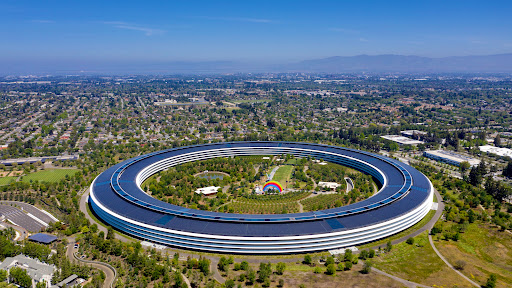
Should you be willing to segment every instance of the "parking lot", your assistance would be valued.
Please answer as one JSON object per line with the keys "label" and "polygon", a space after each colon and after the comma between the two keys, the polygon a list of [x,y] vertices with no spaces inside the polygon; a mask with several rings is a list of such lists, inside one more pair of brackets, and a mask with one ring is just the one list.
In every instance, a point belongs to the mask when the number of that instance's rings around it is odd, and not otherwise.
{"label": "parking lot", "polygon": [[4,217],[14,224],[22,227],[31,232],[38,232],[45,229],[47,225],[44,225],[45,222],[41,220],[36,220],[25,213],[18,208],[6,205],[0,205],[0,215]]}
{"label": "parking lot", "polygon": [[31,214],[37,218],[48,224],[52,222],[56,222],[56,218],[45,213],[40,210],[34,206],[30,204],[16,201],[7,201],[3,200],[5,201],[0,201],[0,205],[4,205],[15,206],[22,209],[24,211]]}

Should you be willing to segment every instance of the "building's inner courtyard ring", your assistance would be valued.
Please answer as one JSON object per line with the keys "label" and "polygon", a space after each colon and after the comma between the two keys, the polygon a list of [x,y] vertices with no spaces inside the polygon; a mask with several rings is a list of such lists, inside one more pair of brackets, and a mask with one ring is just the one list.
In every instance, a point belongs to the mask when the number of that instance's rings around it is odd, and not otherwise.
{"label": "building's inner courtyard ring", "polygon": [[[422,219],[430,210],[433,200],[433,188],[429,180],[417,170],[401,162],[379,155],[352,149],[316,144],[289,142],[261,142],[257,141],[207,144],[169,149],[133,158],[111,167],[97,177],[92,183],[89,201],[90,207],[103,221],[119,230],[135,237],[175,247],[213,252],[259,254],[295,253],[342,248],[369,242],[392,235],[408,228]],[[278,155],[289,154],[298,157],[312,157],[350,167],[372,175],[382,186],[378,193],[365,200],[342,207],[310,212],[286,214],[234,214],[197,210],[174,205],[155,199],[143,192],[140,185],[145,179],[158,172],[183,163],[219,157],[255,155]]]}

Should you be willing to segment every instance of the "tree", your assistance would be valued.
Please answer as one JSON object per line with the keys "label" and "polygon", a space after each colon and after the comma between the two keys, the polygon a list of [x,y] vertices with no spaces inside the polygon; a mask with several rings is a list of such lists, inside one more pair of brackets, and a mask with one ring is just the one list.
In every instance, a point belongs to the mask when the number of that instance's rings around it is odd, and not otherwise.
{"label": "tree", "polygon": [[210,260],[206,259],[207,258],[200,257],[200,261],[199,259],[198,264],[199,269],[205,276],[209,275],[210,271],[209,273]]}
{"label": "tree", "polygon": [[181,288],[184,281],[182,276],[180,272],[179,271],[175,271],[174,276],[174,287],[177,288]]}
{"label": "tree", "polygon": [[229,267],[229,260],[223,256],[224,257],[221,257],[217,266],[220,271],[227,272],[227,271]]}
{"label": "tree", "polygon": [[250,268],[248,268],[246,277],[248,282],[248,284],[252,285],[255,282],[256,278],[256,274],[254,270]]}
{"label": "tree", "polygon": [[371,271],[372,263],[369,261],[365,261],[363,265],[363,267],[361,271],[361,273],[365,274],[369,274]]}
{"label": "tree", "polygon": [[388,241],[385,249],[386,252],[390,252],[392,249],[392,245],[391,241]]}
{"label": "tree", "polygon": [[504,168],[503,173],[504,176],[510,178],[512,178],[512,161],[509,161],[506,167]]}
{"label": "tree", "polygon": [[310,255],[305,255],[304,258],[303,263],[309,265],[311,265],[312,261],[312,259]]}
{"label": "tree", "polygon": [[497,134],[497,135],[494,140],[494,145],[497,147],[501,147],[502,143],[501,144],[501,139],[500,134]]}
{"label": "tree", "polygon": [[241,270],[247,271],[249,267],[249,265],[247,261],[242,261],[240,265]]}
{"label": "tree", "polygon": [[114,229],[110,226],[109,225],[107,231],[107,235],[106,239],[110,240],[115,238],[115,234]]}
{"label": "tree", "polygon": [[494,288],[496,287],[497,277],[495,274],[491,274],[486,283],[484,287],[487,288]]}
{"label": "tree", "polygon": [[415,238],[411,237],[407,239],[406,242],[406,243],[410,245],[414,244],[414,239]]}
{"label": "tree", "polygon": [[261,262],[259,266],[258,276],[258,280],[261,282],[265,282],[265,280],[269,278],[272,273],[271,267],[271,263],[265,263]]}
{"label": "tree", "polygon": [[469,162],[468,161],[464,161],[460,163],[459,168],[462,175],[464,177],[467,171],[471,166]]}
{"label": "tree", "polygon": [[326,259],[325,266],[331,265],[329,264],[334,264],[335,262],[333,257],[331,256],[330,256]]}
{"label": "tree", "polygon": [[473,167],[472,167],[470,171],[468,181],[469,179],[469,183],[475,186],[479,186],[482,182],[483,177],[482,176],[479,169],[475,166]]}
{"label": "tree", "polygon": [[277,263],[276,268],[276,274],[281,275],[283,275],[284,272],[286,267],[286,264],[282,262],[278,262],[280,263]]}
{"label": "tree", "polygon": [[335,275],[336,271],[336,265],[335,267],[334,263],[330,263],[332,264],[327,265],[326,273],[329,275]]}
{"label": "tree", "polygon": [[344,261],[352,261],[353,256],[352,255],[352,250],[348,249],[346,249],[344,255]]}
{"label": "tree", "polygon": [[359,255],[359,258],[363,260],[366,260],[368,257],[368,251],[366,250],[362,250]]}
{"label": "tree", "polygon": [[375,256],[375,250],[371,249],[369,251],[369,258],[374,258]]}
{"label": "tree", "polygon": [[0,282],[3,282],[7,280],[7,271],[5,270],[0,270]]}
{"label": "tree", "polygon": [[457,260],[455,263],[454,268],[456,268],[458,270],[464,270],[465,266],[466,266],[466,262],[462,260]]}
{"label": "tree", "polygon": [[347,261],[346,263],[345,261],[345,265],[344,270],[346,271],[351,270],[352,266],[353,265],[351,261]]}
{"label": "tree", "polygon": [[225,288],[233,288],[235,287],[235,283],[234,280],[230,279],[226,281],[225,284]]}
{"label": "tree", "polygon": [[32,280],[25,270],[18,267],[14,267],[9,270],[10,277],[13,283],[17,284],[23,287],[32,287]]}
{"label": "tree", "polygon": [[337,268],[337,270],[342,271],[344,270],[344,267],[343,262],[339,262],[341,263],[338,263]]}

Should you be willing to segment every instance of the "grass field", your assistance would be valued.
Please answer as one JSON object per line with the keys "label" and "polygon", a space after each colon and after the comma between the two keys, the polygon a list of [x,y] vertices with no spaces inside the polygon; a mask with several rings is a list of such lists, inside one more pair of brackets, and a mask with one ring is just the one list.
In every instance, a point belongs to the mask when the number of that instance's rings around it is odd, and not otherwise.
{"label": "grass field", "polygon": [[9,184],[10,182],[15,181],[15,179],[18,177],[9,176],[7,177],[1,177],[0,180],[0,186]]}
{"label": "grass field", "polygon": [[47,170],[43,170],[33,173],[31,173],[27,175],[22,177],[22,181],[25,182],[35,181],[50,182],[57,182],[65,178],[67,174],[68,175],[71,176],[75,174],[75,173],[79,171],[78,169],[49,169]]}
{"label": "grass field", "polygon": [[415,242],[411,245],[404,242],[394,246],[390,252],[382,254],[374,260],[375,267],[398,277],[415,282],[430,286],[439,287],[471,287],[470,283],[457,274],[442,261],[437,255],[429,243],[426,231],[414,238]]}
{"label": "grass field", "polygon": [[480,284],[484,284],[492,272],[498,276],[498,287],[512,287],[512,234],[498,230],[485,224],[478,224],[474,223],[469,225],[466,231],[461,234],[461,238],[458,242],[441,240],[434,242],[437,248],[441,253],[452,265],[457,261],[463,261],[467,264],[461,272],[471,279]]}
{"label": "grass field", "polygon": [[278,182],[282,185],[284,189],[289,188],[287,187],[291,185],[291,182],[286,183],[291,180],[293,169],[294,171],[294,166],[288,165],[284,165],[280,167],[279,168],[274,175],[273,180]]}

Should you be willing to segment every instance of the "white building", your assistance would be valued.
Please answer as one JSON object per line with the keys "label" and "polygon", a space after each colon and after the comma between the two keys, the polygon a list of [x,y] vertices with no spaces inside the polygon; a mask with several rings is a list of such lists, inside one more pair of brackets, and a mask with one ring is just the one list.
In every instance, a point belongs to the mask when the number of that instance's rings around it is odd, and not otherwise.
{"label": "white building", "polygon": [[14,257],[7,257],[0,265],[0,270],[5,270],[9,273],[10,269],[14,267],[18,267],[22,269],[26,270],[27,274],[32,278],[32,287],[35,288],[37,283],[44,281],[46,282],[46,288],[50,287],[53,274],[56,269],[55,265],[51,265],[41,262],[36,259],[30,258],[24,255],[18,255]]}
{"label": "white building", "polygon": [[211,195],[216,194],[221,187],[214,186],[210,186],[208,187],[200,188],[195,191],[195,193],[200,194],[206,195],[207,196]]}
{"label": "white building", "polygon": [[415,145],[422,144],[425,142],[417,140],[398,135],[383,135],[385,136],[381,136],[381,138],[395,142],[401,145]]}
{"label": "white building", "polygon": [[505,148],[501,148],[489,145],[484,145],[486,146],[479,146],[480,151],[493,154],[500,156],[507,156],[512,158],[512,149]]}
{"label": "white building", "polygon": [[319,181],[318,186],[325,188],[331,189],[335,189],[339,187],[340,185],[341,187],[341,185],[335,182],[320,182]]}
{"label": "white building", "polygon": [[441,161],[452,165],[459,166],[463,162],[467,162],[472,166],[476,166],[480,164],[480,160],[463,155],[458,154],[450,151],[440,150],[436,150],[432,151],[426,151],[422,154],[426,157],[437,161]]}

